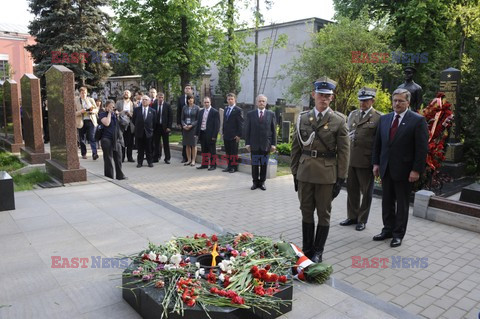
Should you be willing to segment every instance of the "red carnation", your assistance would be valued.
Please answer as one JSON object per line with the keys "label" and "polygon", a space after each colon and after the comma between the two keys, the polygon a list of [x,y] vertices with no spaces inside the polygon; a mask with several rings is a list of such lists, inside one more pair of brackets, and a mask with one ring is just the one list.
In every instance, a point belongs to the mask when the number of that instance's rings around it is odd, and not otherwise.
{"label": "red carnation", "polygon": [[258,272],[258,267],[256,266],[252,266],[250,272],[253,273]]}
{"label": "red carnation", "polygon": [[218,241],[218,238],[215,234],[211,236],[211,240],[215,242]]}
{"label": "red carnation", "polygon": [[243,298],[239,296],[234,296],[236,297],[232,298],[232,303],[237,304],[244,304],[245,302]]}
{"label": "red carnation", "polygon": [[265,270],[269,271],[271,267],[271,265],[266,265],[265,268]]}
{"label": "red carnation", "polygon": [[287,277],[284,275],[283,275],[279,277],[278,281],[282,283],[286,283],[287,281]]}

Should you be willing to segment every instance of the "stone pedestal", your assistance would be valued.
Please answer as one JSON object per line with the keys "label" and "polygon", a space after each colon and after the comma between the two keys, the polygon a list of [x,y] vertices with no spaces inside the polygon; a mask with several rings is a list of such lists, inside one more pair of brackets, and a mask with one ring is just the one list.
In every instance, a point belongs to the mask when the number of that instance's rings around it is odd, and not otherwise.
{"label": "stone pedestal", "polygon": [[3,97],[4,131],[0,139],[0,145],[8,151],[14,153],[20,153],[20,150],[23,145],[21,119],[18,89],[16,81],[8,79],[3,85]]}
{"label": "stone pedestal", "polygon": [[427,190],[420,190],[415,193],[415,196],[413,212],[413,216],[426,219],[427,218],[427,214],[430,198],[436,194],[432,192]]}
{"label": "stone pedestal", "polygon": [[283,121],[282,124],[282,142],[285,143],[290,143],[290,134],[291,122],[289,121]]}
{"label": "stone pedestal", "polygon": [[41,108],[40,85],[40,80],[32,74],[25,74],[21,80],[22,108],[24,133],[25,147],[21,148],[21,157],[31,164],[41,164],[45,162],[45,160],[50,158],[50,154],[45,152],[43,140],[42,113]]}
{"label": "stone pedestal", "polygon": [[13,210],[15,209],[14,188],[13,178],[5,171],[0,171],[0,211]]}
{"label": "stone pedestal", "polygon": [[74,88],[74,73],[66,67],[59,65],[53,65],[46,73],[47,91],[49,114],[49,121],[51,160],[46,160],[46,169],[48,173],[54,176],[63,183],[68,183],[86,181],[87,176],[85,168],[80,167],[77,150],[77,131],[75,121]]}

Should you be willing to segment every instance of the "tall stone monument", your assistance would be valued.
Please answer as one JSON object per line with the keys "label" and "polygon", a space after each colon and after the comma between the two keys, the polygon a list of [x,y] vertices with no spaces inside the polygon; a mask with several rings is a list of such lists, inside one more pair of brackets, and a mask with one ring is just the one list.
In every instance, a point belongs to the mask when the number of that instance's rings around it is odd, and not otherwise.
{"label": "tall stone monument", "polygon": [[45,160],[50,158],[50,154],[45,152],[43,140],[42,114],[41,107],[40,84],[40,80],[32,74],[25,74],[21,79],[22,112],[23,116],[23,130],[25,143],[25,147],[21,147],[21,157],[31,164],[41,164],[45,162]]}
{"label": "tall stone monument", "polygon": [[77,131],[75,121],[74,90],[74,73],[67,68],[61,65],[53,65],[46,73],[47,97],[49,112],[49,124],[51,155],[51,159],[46,161],[46,169],[48,173],[54,176],[63,183],[68,183],[86,181],[87,177],[85,168],[80,167],[77,148]]}
{"label": "tall stone monument", "polygon": [[8,151],[15,153],[20,153],[20,148],[23,147],[22,129],[21,122],[20,105],[19,101],[18,88],[16,81],[8,79],[3,85],[4,129],[4,133],[2,137],[0,137],[0,144]]}
{"label": "tall stone monument", "polygon": [[[463,145],[459,140],[457,127],[455,119],[454,122],[451,128],[445,155],[446,159],[442,166],[442,171],[455,179],[465,176],[465,170],[466,164],[462,162],[463,156]],[[458,120],[457,101],[461,77],[461,71],[454,68],[449,68],[441,72],[440,79],[440,86],[439,90],[445,93],[445,98],[452,106],[452,110],[454,114],[454,118]]]}

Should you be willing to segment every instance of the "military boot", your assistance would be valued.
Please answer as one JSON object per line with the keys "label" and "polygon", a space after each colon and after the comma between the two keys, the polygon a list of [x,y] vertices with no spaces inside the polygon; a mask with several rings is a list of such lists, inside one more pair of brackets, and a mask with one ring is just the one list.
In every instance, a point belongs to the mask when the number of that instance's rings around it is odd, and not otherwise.
{"label": "military boot", "polygon": [[311,260],[316,263],[321,263],[322,261],[322,256],[324,249],[325,244],[328,236],[329,230],[329,226],[327,226],[317,225],[317,229],[315,239],[314,246],[313,248],[314,252],[312,257]]}
{"label": "military boot", "polygon": [[303,252],[306,257],[311,258],[313,254],[313,248],[314,236],[315,228],[314,223],[310,223],[302,222],[303,245],[303,249],[302,247]]}

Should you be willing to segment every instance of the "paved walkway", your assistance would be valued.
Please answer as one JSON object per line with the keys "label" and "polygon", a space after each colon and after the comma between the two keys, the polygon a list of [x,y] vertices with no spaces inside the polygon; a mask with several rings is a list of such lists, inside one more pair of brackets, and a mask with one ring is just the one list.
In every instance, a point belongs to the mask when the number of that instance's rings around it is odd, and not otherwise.
{"label": "paved walkway", "polygon": [[[0,318],[139,318],[121,297],[119,269],[51,269],[51,256],[74,257],[104,256],[109,257],[136,252],[144,248],[148,241],[162,242],[172,236],[198,232],[247,231],[301,243],[300,212],[290,176],[279,177],[267,181],[267,192],[249,190],[251,182],[249,175],[240,173],[233,174],[195,169],[181,165],[178,158],[174,158],[171,165],[161,163],[152,168],[136,168],[134,163],[125,163],[124,168],[129,180],[113,183],[103,177],[103,162],[89,159],[80,163],[89,170],[88,181],[59,188],[16,193],[16,211],[0,212],[0,265]],[[479,234],[411,217],[406,239],[400,248],[391,249],[386,242],[372,242],[371,237],[381,229],[380,200],[374,199],[370,221],[365,231],[357,232],[351,227],[340,227],[337,223],[345,217],[346,194],[343,190],[334,203],[331,232],[326,247],[325,261],[334,265],[333,279],[326,285],[295,284],[293,311],[281,318],[412,318],[416,315],[429,318],[477,318],[480,309]],[[352,268],[352,256],[390,258],[386,268]],[[428,258],[428,266],[424,268],[392,268],[392,256]]]}

